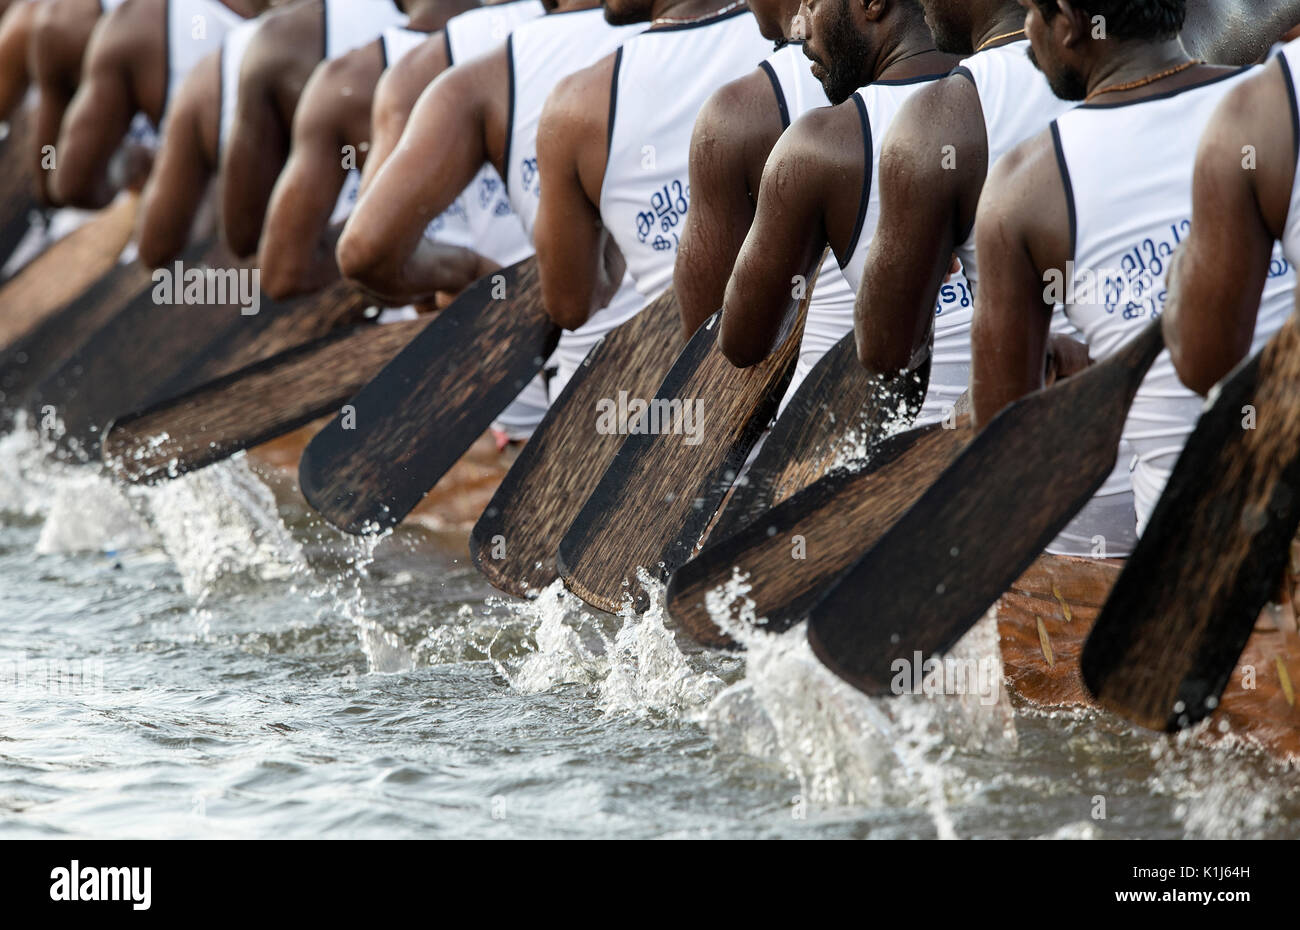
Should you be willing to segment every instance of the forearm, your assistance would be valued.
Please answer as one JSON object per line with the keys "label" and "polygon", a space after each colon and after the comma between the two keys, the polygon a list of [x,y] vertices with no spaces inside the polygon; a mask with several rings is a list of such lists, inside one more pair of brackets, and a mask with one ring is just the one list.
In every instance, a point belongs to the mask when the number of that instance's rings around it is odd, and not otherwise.
{"label": "forearm", "polygon": [[284,299],[316,290],[339,275],[335,253],[339,231],[330,228],[329,221],[348,172],[335,162],[315,158],[313,165],[305,163],[310,146],[297,147],[275,189],[268,212],[260,255],[264,287],[274,299]]}
{"label": "forearm", "polygon": [[257,251],[268,204],[277,178],[288,154],[286,133],[273,114],[260,110],[250,115],[248,123],[238,119],[228,142],[222,165],[220,189],[222,234],[227,244],[238,257],[247,258]]}

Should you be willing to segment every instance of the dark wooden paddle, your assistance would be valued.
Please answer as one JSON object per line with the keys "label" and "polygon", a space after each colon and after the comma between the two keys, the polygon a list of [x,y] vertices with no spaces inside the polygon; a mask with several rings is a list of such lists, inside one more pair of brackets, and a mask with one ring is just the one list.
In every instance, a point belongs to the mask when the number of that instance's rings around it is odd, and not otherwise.
{"label": "dark wooden paddle", "polygon": [[473,283],[349,402],[353,415],[336,417],[309,443],[300,460],[299,484],[308,502],[332,524],[350,534],[372,534],[399,523],[543,367],[560,334],[542,306],[535,259],[530,258]]}
{"label": "dark wooden paddle", "polygon": [[344,323],[359,319],[367,302],[341,282],[320,293],[286,303],[263,298],[258,314],[245,316],[237,298],[224,304],[192,306],[157,303],[153,287],[133,299],[37,386],[27,403],[29,408],[53,406],[64,428],[57,438],[58,451],[76,460],[89,461],[100,456],[99,443],[104,427],[122,415],[148,407],[279,352],[321,336]]}
{"label": "dark wooden paddle", "polygon": [[617,397],[619,389],[635,397],[649,397],[664,381],[681,347],[681,321],[675,297],[671,289],[607,335],[587,355],[515,461],[470,534],[470,552],[475,565],[496,588],[519,597],[532,597],[558,577],[556,557],[561,540],[614,458],[625,436],[596,430],[599,403]]}
{"label": "dark wooden paddle", "polygon": [[30,115],[25,108],[19,108],[7,123],[8,133],[0,143],[0,163],[7,165],[7,170],[0,172],[0,266],[6,262],[31,226],[34,215],[39,217],[39,207],[33,196],[34,184],[27,168],[28,158]]}
{"label": "dark wooden paddle", "polygon": [[[801,620],[820,597],[918,498],[955,458],[970,438],[969,416],[961,416],[952,429],[936,423],[881,440],[866,463],[836,469],[779,504],[731,536],[711,542],[696,557],[679,567],[668,581],[667,600],[673,615],[693,638],[705,645],[727,649],[737,644],[712,618],[708,603],[711,594],[738,576],[751,589],[744,595],[759,626],[767,632],[783,632]],[[717,607],[726,618],[722,624],[738,628],[745,620],[746,603],[722,599]]]}
{"label": "dark wooden paddle", "polygon": [[751,450],[771,421],[793,374],[812,290],[810,285],[792,320],[787,321],[776,349],[760,364],[740,370],[731,364],[716,345],[721,316],[717,314],[695,331],[651,401],[650,410],[628,424],[629,435],[561,541],[556,565],[567,587],[590,605],[617,613],[630,593],[635,610],[644,611],[650,598],[637,582],[636,571],[639,566],[661,581],[693,554]]}
{"label": "dark wooden paddle", "polygon": [[240,451],[278,437],[334,411],[369,381],[434,319],[430,317],[384,325],[362,324],[335,332],[222,377],[147,410],[121,418],[108,428],[102,444],[102,455],[111,472],[125,481],[149,484],[167,480],[220,461]]}
{"label": "dark wooden paddle", "polygon": [[1274,596],[1289,562],[1290,544],[1300,520],[1300,321],[1293,315],[1260,353],[1227,377],[1188,441],[1143,534],[1093,628],[1080,659],[1084,680],[1100,704],[1146,727],[1171,732],[1201,720],[1215,709],[1264,605]]}
{"label": "dark wooden paddle", "polygon": [[[706,595],[732,579],[735,560],[756,554],[749,547],[767,543],[766,528],[774,524],[767,518],[772,508],[815,482],[837,467],[862,471],[886,433],[906,424],[918,411],[929,381],[929,360],[918,371],[886,381],[868,374],[857,360],[854,336],[850,331],[813,367],[768,435],[760,451],[727,500],[701,552],[674,572],[668,590],[667,607],[670,615],[701,641],[713,646],[734,645],[729,636],[712,622]],[[756,584],[768,624],[787,626],[801,599],[789,604],[774,599],[766,583],[768,570],[757,572],[765,577]],[[723,542],[762,520],[764,530],[720,549]],[[787,568],[789,552],[778,556],[781,569]],[[740,623],[740,616],[733,610],[730,622]],[[770,577],[775,581],[788,573],[781,571]]]}
{"label": "dark wooden paddle", "polygon": [[807,635],[814,652],[834,673],[870,695],[891,694],[892,663],[901,657],[910,666],[917,651],[927,660],[946,651],[971,627],[1095,493],[1113,469],[1128,408],[1145,375],[1163,346],[1158,319],[1111,357],[1081,373],[1011,404],[992,420],[922,496],[811,610]]}

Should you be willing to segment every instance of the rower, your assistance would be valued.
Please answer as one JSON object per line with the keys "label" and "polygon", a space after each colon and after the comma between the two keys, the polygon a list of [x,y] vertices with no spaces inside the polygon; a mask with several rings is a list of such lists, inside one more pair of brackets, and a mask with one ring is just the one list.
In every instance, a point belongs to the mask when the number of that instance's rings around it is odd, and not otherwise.
{"label": "rower", "polygon": [[[775,347],[781,323],[797,304],[789,282],[808,275],[829,241],[833,254],[820,270],[809,308],[799,361],[786,400],[824,353],[853,328],[853,300],[861,282],[863,260],[879,213],[879,195],[875,188],[877,147],[902,103],[921,88],[947,75],[957,60],[937,50],[916,0],[864,3],[859,0],[806,0],[808,38],[801,48],[793,42],[763,64],[792,124],[782,135],[772,102],[764,108],[766,120],[757,120],[736,101],[714,115],[716,122],[739,138],[724,145],[746,164],[713,163],[716,129],[701,116],[693,149],[692,193],[699,210],[690,212],[678,269],[678,294],[683,296],[683,311],[703,311],[713,299],[724,307],[719,346],[733,363],[743,367],[760,363]],[[936,309],[941,343],[953,328],[962,340],[969,325],[969,293],[958,279],[945,289]],[[938,420],[964,389],[968,371],[963,364],[951,370],[939,363],[931,375],[931,397],[924,410]],[[713,242],[705,222],[733,232],[734,250],[725,255],[695,255],[694,240]],[[698,280],[686,270],[689,262],[708,274],[707,256],[715,270],[703,301],[686,300],[682,280]],[[739,129],[727,112],[745,115],[749,124],[769,133],[763,140],[749,140],[757,131]],[[707,207],[721,191],[728,190],[729,220]],[[748,77],[750,99],[765,91],[770,102],[773,92]],[[764,178],[747,189],[744,178]]]}
{"label": "rower", "polygon": [[[420,77],[427,86],[448,67],[448,34],[454,34],[461,57],[474,57],[465,46],[471,34],[490,42],[497,29],[506,30],[542,11],[538,3],[520,3],[464,10],[466,0],[409,0],[410,27],[386,29],[380,39],[316,69],[295,114],[291,155],[274,189],[260,251],[264,286],[271,296],[281,298],[315,290],[339,276],[334,247],[342,217],[336,216],[336,202],[350,173],[339,153],[353,152],[352,167],[363,168],[370,158],[372,96],[383,71],[427,43],[439,54],[419,57],[428,67]],[[532,253],[531,243],[505,200],[504,186],[493,168],[485,164],[478,177],[425,229],[426,234],[445,245],[462,248],[478,247],[492,267],[510,264]]]}
{"label": "rower", "polygon": [[[110,182],[110,162],[131,131],[142,148],[153,150],[171,99],[187,73],[206,55],[217,48],[228,29],[265,6],[264,0],[127,0],[99,21],[86,52],[82,79],[61,127],[49,189],[56,202],[97,209],[108,203],[116,189],[125,185]],[[136,121],[138,114],[147,121],[147,127]],[[144,174],[148,171],[137,167],[133,173]]]}
{"label": "rower", "polygon": [[335,59],[376,39],[385,28],[405,24],[401,0],[307,0],[280,8],[267,16],[248,42],[239,65],[233,117],[229,118],[230,130],[223,143],[218,182],[218,198],[222,237],[237,257],[246,258],[257,252],[272,189],[289,155],[293,119],[300,95],[320,61]]}
{"label": "rower", "polygon": [[671,284],[678,239],[689,208],[690,133],[703,104],[718,87],[751,71],[773,48],[743,3],[722,3],[717,0],[606,0],[605,17],[616,24],[649,22],[651,28],[626,42],[619,51],[562,80],[548,99],[537,136],[541,192],[534,234],[545,306],[552,319],[564,329],[578,329],[606,304],[626,269],[643,298],[654,298]]}
{"label": "rower", "polygon": [[[499,49],[449,70],[423,94],[411,115],[403,136],[381,168],[373,149],[366,169],[374,174],[340,240],[337,258],[344,273],[372,291],[387,295],[390,300],[420,300],[435,291],[460,286],[484,270],[432,245],[422,234],[433,214],[446,208],[469,181],[487,169],[502,179],[509,202],[531,242],[537,207],[537,128],[547,96],[561,79],[603,57],[643,29],[642,25],[611,26],[594,0],[566,0],[540,18],[516,27]],[[640,310],[643,302],[628,280],[615,299],[577,333],[563,333],[553,359],[557,370],[549,385],[537,378],[498,420],[498,428],[510,439],[528,438],[550,403],[600,336]],[[390,83],[390,91],[397,100],[406,88]]]}
{"label": "rower", "polygon": [[1208,122],[1197,152],[1192,193],[1192,225],[1170,266],[1162,329],[1172,362],[1183,384],[1204,395],[1257,346],[1264,324],[1262,299],[1275,279],[1278,240],[1292,269],[1300,264],[1300,113],[1296,89],[1300,84],[1300,41],[1297,37],[1282,47],[1281,52],[1253,75],[1234,84]]}
{"label": "rower", "polygon": [[[1042,386],[1048,324],[1054,300],[1064,299],[1066,313],[1097,360],[1113,355],[1165,310],[1164,278],[1170,259],[1191,229],[1195,149],[1216,107],[1255,70],[1209,66],[1189,57],[1179,37],[1186,13],[1186,0],[1077,0],[1069,5],[1053,0],[1031,0],[1026,25],[1036,60],[1059,98],[1083,103],[1013,150],[991,170],[979,207],[976,236],[981,272],[973,331],[973,399],[977,426],[985,425],[1002,407]],[[1162,351],[1137,392],[1122,434],[1133,455],[1121,455],[1121,466],[1128,466],[1136,513],[1127,514],[1125,529],[1141,532],[1200,413],[1201,399],[1180,384],[1168,353]],[[1244,329],[1244,343],[1259,349],[1289,315],[1297,278],[1279,250],[1253,280],[1259,319]],[[1093,23],[1104,16],[1105,38],[1099,38]],[[1218,255],[1206,261],[1224,268]]]}

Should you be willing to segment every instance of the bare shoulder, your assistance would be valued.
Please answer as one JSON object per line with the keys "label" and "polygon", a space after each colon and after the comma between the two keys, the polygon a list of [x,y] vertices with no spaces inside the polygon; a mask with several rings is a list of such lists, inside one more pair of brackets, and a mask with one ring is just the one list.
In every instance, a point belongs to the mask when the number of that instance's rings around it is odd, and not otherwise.
{"label": "bare shoulder", "polygon": [[[289,62],[297,61],[310,54],[322,52],[324,43],[323,6],[321,0],[308,0],[281,7],[264,15],[248,44],[241,67],[240,80],[266,80],[275,78],[277,70]],[[313,54],[314,60],[319,60],[321,54]]]}
{"label": "bare shoulder", "polygon": [[951,152],[957,165],[970,160],[961,157],[963,149],[973,144],[986,146],[981,103],[975,85],[959,73],[948,77],[929,83],[916,90],[902,106],[893,121],[882,145],[882,173],[886,159],[899,165],[911,163],[916,170],[935,174],[949,170],[941,156]]}
{"label": "bare shoulder", "polygon": [[539,133],[598,131],[603,135],[608,129],[609,103],[617,58],[616,52],[590,66],[568,75],[557,84],[547,98]]}
{"label": "bare shoulder", "polygon": [[757,143],[767,152],[784,130],[782,108],[765,70],[758,68],[753,71],[720,87],[707,99],[697,115],[694,127],[692,150],[711,145],[742,151]]}
{"label": "bare shoulder", "polygon": [[165,42],[165,0],[127,0],[103,18],[95,33],[93,49],[98,64],[130,65],[139,61],[151,51],[156,51],[160,41]]}
{"label": "bare shoulder", "polygon": [[381,40],[376,40],[338,57],[322,62],[313,73],[310,83],[316,94],[332,94],[338,97],[368,98],[384,68],[384,54]]}
{"label": "bare shoulder", "polygon": [[99,0],[47,0],[38,6],[34,21],[30,48],[35,52],[34,58],[42,72],[60,72],[75,82],[90,35],[99,17]]}

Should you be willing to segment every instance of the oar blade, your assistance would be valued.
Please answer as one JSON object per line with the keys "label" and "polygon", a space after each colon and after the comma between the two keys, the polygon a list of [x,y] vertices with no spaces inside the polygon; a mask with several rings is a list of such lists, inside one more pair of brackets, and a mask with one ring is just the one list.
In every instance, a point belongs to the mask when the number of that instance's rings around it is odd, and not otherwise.
{"label": "oar blade", "polygon": [[679,351],[681,323],[675,298],[671,289],[607,335],[588,354],[519,455],[470,534],[471,558],[490,583],[502,591],[521,597],[534,596],[558,577],[556,559],[561,540],[614,458],[625,437],[595,428],[601,403],[617,399],[620,389],[635,397],[649,397],[663,381]]}
{"label": "oar blade", "polygon": [[361,324],[276,355],[148,409],[113,422],[102,443],[103,460],[116,477],[127,482],[151,484],[194,471],[289,432],[338,409],[432,321],[429,317],[386,325]]}
{"label": "oar blade", "polygon": [[400,522],[542,368],[558,340],[558,331],[542,307],[535,259],[530,258],[478,280],[467,289],[347,403],[347,407],[310,442],[300,459],[299,484],[306,499],[328,522],[348,533],[362,535],[381,531]]}
{"label": "oar blade", "polygon": [[1128,407],[1161,343],[1158,320],[1115,356],[1074,377],[1012,404],[995,417],[906,513],[819,602],[810,614],[808,637],[814,652],[834,673],[870,695],[890,694],[896,659],[911,663],[918,652],[928,661],[953,646],[1091,498],[1113,469]]}
{"label": "oar blade", "polygon": [[1263,607],[1277,591],[1288,564],[1290,543],[1300,522],[1300,328],[1294,315],[1260,354],[1242,365],[1224,382],[1187,443],[1144,532],[1091,632],[1080,660],[1084,681],[1100,704],[1150,729],[1175,731],[1203,719],[1216,708]]}
{"label": "oar blade", "polygon": [[[867,462],[831,472],[782,502],[732,536],[712,543],[674,572],[667,587],[667,605],[671,615],[701,644],[725,649],[735,644],[724,627],[738,627],[751,611],[755,622],[766,632],[783,632],[801,620],[827,590],[917,499],[956,457],[970,437],[969,418],[961,417],[949,428],[934,424],[890,437],[877,444]],[[732,598],[727,589],[734,578],[746,589]],[[715,610],[723,618],[721,627],[714,619]]]}

